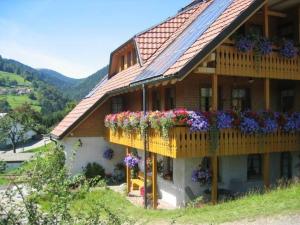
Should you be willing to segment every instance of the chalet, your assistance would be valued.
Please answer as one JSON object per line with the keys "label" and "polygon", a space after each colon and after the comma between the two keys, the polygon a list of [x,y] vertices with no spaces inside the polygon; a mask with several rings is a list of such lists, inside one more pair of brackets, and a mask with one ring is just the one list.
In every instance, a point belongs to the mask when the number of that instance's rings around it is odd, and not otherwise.
{"label": "chalet", "polygon": [[[144,185],[145,181],[152,185],[145,190],[152,195],[153,208],[157,206],[158,198],[176,206],[183,206],[195,196],[206,195],[215,203],[227,191],[234,193],[247,191],[253,188],[268,188],[282,178],[291,178],[299,176],[300,132],[299,114],[300,110],[300,59],[297,48],[300,38],[300,0],[213,0],[203,1],[195,0],[168,19],[134,36],[111,53],[108,75],[62,120],[52,132],[52,136],[60,140],[65,147],[68,164],[72,154],[73,145],[80,140],[80,145],[72,169],[73,173],[79,172],[89,162],[97,162],[105,168],[107,173],[112,173],[116,163],[123,162],[127,155],[140,158],[138,165],[140,171],[147,172],[149,179],[143,179],[143,173],[131,178],[130,166],[127,162],[127,178],[128,192]],[[109,148],[115,152],[111,160],[104,159],[102,155]]]}

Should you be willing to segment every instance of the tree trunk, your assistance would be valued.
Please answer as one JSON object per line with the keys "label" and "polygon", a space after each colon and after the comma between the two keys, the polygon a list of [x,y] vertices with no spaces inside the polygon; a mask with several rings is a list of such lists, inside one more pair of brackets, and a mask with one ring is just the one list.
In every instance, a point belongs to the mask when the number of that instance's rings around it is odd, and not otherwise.
{"label": "tree trunk", "polygon": [[13,149],[13,153],[16,153],[16,147],[14,143],[12,145]]}

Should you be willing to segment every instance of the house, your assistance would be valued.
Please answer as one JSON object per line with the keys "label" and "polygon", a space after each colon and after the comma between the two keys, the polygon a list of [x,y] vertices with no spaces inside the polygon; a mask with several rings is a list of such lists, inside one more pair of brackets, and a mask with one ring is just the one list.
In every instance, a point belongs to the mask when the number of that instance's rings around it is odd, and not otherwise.
{"label": "house", "polygon": [[[209,194],[213,202],[218,201],[218,192],[225,190],[236,192],[244,192],[254,188],[263,188],[275,184],[279,178],[292,178],[300,175],[296,166],[299,162],[300,145],[299,120],[300,101],[300,59],[294,44],[300,41],[300,1],[296,0],[283,1],[279,0],[211,0],[209,1],[194,1],[182,9],[174,16],[136,35],[112,52],[110,57],[109,74],[56,126],[51,135],[60,140],[65,147],[68,163],[70,163],[73,145],[80,139],[81,144],[72,168],[73,173],[79,172],[88,162],[96,161],[105,167],[107,172],[111,173],[116,163],[123,161],[126,154],[136,151],[141,158],[139,169],[144,172],[144,148],[152,161],[150,170],[154,208],[157,204],[157,197],[175,206],[183,206],[195,196]],[[183,108],[191,112],[219,111],[230,120],[229,128],[218,129],[205,117],[205,113],[195,113],[195,120],[202,122],[191,132],[191,123],[184,126],[165,126],[167,132],[155,130],[153,123],[147,127],[145,140],[138,130],[125,130],[121,125],[115,130],[111,127],[106,127],[104,121],[107,115],[128,111],[132,112],[147,111],[166,111],[178,108]],[[103,159],[102,154],[108,147],[114,150],[114,158],[110,161]],[[139,182],[130,178],[130,171],[127,166],[127,176],[128,192],[131,191],[131,183],[139,187]],[[228,109],[243,113],[230,115],[225,113]],[[202,185],[195,181],[195,170],[198,181],[204,181]],[[205,130],[204,122],[210,124],[210,128]],[[123,113],[123,124],[126,118],[129,114]],[[211,185],[206,182],[206,176],[211,179]],[[198,172],[207,172],[202,178]],[[293,128],[289,129],[289,121],[293,124]],[[284,113],[267,114],[272,111]],[[258,119],[265,115],[263,122]],[[267,111],[264,113],[249,113],[254,112]],[[238,122],[233,126],[232,120]],[[200,163],[202,167],[197,170]]]}

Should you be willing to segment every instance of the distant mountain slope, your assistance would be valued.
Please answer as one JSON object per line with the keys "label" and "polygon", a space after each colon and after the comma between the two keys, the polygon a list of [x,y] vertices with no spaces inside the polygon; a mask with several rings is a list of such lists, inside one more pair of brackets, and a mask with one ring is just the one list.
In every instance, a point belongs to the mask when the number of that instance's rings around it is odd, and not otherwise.
{"label": "distant mountain slope", "polygon": [[79,83],[81,81],[78,79],[76,79],[68,77],[55,71],[48,69],[38,69],[38,70],[40,73],[40,79],[54,86],[63,91]]}
{"label": "distant mountain slope", "polygon": [[107,74],[108,70],[108,66],[106,66],[86,78],[81,79],[77,79],[71,78],[52,70],[48,69],[35,69],[31,67],[14,60],[2,58],[0,54],[0,71],[3,71],[17,74],[29,81],[36,80],[42,81],[42,82],[51,86],[58,90],[70,99],[78,101],[90,92],[103,77]]}
{"label": "distant mountain slope", "polygon": [[108,66],[106,66],[99,70],[95,73],[91,75],[86,78],[80,80],[80,82],[73,86],[68,90],[66,94],[71,98],[77,100],[81,99],[87,95],[100,81],[108,72]]}

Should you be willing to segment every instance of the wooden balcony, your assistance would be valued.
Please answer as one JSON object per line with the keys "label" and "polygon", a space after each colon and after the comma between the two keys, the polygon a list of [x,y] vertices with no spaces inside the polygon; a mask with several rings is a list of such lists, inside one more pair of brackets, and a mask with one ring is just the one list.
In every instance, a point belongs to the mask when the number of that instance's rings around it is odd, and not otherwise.
{"label": "wooden balcony", "polygon": [[[239,130],[235,129],[222,130],[219,134],[218,148],[214,150],[210,147],[210,137],[208,132],[195,132],[191,133],[187,127],[175,127],[170,130],[169,139],[164,139],[159,132],[152,130],[149,131],[148,140],[148,147],[149,151],[173,158],[196,157],[208,156],[215,152],[218,156],[236,155],[273,152],[296,151],[300,151],[300,133],[284,133],[280,131],[273,134],[265,135],[248,135],[242,134]],[[108,141],[114,143],[134,148],[143,150],[143,140],[141,134],[138,132],[127,133],[121,130],[114,132],[112,130],[108,130]]]}
{"label": "wooden balcony", "polygon": [[218,47],[216,51],[216,73],[221,75],[240,76],[253,77],[266,78],[281,79],[300,80],[300,56],[291,59],[283,58],[278,52],[275,48],[274,51],[268,55],[264,56],[254,55],[256,54],[252,52],[248,53],[243,53],[238,51],[235,46],[229,44]]}

